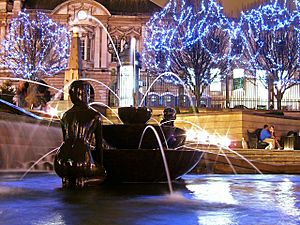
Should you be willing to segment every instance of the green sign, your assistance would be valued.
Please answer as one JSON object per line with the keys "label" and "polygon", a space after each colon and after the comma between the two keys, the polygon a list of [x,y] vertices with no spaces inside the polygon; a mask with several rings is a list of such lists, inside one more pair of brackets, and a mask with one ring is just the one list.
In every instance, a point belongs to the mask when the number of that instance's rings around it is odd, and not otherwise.
{"label": "green sign", "polygon": [[242,77],[238,78],[234,78],[233,81],[233,90],[242,89],[244,88],[244,78]]}

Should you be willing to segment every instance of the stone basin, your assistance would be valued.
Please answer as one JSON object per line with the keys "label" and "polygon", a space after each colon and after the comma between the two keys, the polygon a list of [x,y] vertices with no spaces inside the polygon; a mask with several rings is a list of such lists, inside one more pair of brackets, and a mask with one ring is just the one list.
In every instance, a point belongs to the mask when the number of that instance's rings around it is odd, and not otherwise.
{"label": "stone basin", "polygon": [[[103,137],[106,142],[110,147],[120,149],[138,149],[139,143],[144,130],[149,125],[141,124],[118,124],[114,125],[103,125]],[[186,139],[185,130],[176,127],[168,126],[150,125],[155,129],[158,134],[161,141],[164,147],[172,148],[173,149],[183,145]],[[153,131],[148,128],[145,133],[141,146],[142,149],[159,149],[159,143]]]}
{"label": "stone basin", "polygon": [[146,124],[149,119],[150,119],[152,115],[152,111],[150,108],[144,107],[122,107],[118,108],[118,114],[121,120],[124,124]]}
{"label": "stone basin", "polygon": [[[167,181],[166,173],[162,157],[160,150],[130,149],[109,149],[104,151],[104,166],[107,172],[107,181],[118,182],[162,182]],[[171,180],[176,180],[190,171],[198,164],[203,153],[202,151],[189,150],[183,148],[178,150],[166,150],[164,151],[169,169]]]}

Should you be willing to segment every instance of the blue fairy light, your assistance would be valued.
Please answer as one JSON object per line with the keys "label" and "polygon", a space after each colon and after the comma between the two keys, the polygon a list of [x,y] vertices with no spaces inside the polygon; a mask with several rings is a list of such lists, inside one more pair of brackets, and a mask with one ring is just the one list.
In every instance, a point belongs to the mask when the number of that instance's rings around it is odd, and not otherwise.
{"label": "blue fairy light", "polygon": [[[226,68],[229,61],[232,60],[230,42],[232,32],[230,22],[224,15],[222,6],[214,0],[210,1],[196,1],[176,0],[171,0],[161,11],[155,14],[146,25],[145,33],[143,57],[145,66],[150,73],[157,74],[174,70],[175,64],[180,67],[175,61],[176,55],[181,54],[187,54],[186,58],[192,57],[191,50],[197,48],[204,54],[210,65],[205,73],[197,74],[196,69],[194,74],[189,73],[198,62],[191,63],[192,59],[176,71],[181,70],[185,71],[187,76],[186,83],[188,83],[192,80],[196,80],[199,84],[209,85],[213,79],[210,74],[210,70],[220,64],[226,64]],[[168,82],[179,83],[174,77],[165,77],[164,80]],[[221,35],[226,40],[219,40]],[[187,78],[192,76],[196,76],[199,78]],[[219,49],[221,45],[223,49]]]}
{"label": "blue fairy light", "polygon": [[[255,75],[257,70],[262,70],[266,71],[267,75],[260,79],[265,86],[268,87],[270,81],[273,83],[275,96],[281,97],[287,89],[298,83],[294,81],[299,80],[300,45],[299,30],[299,10],[295,9],[290,9],[288,6],[287,1],[279,1],[275,0],[269,3],[243,13],[239,24],[239,28],[245,49],[244,52],[244,59],[240,61],[243,67],[250,71],[251,74]],[[299,7],[299,3],[295,0],[295,4]]]}
{"label": "blue fairy light", "polygon": [[[242,13],[239,20],[226,18],[221,7],[217,1],[171,0],[162,10],[154,15],[146,25],[145,33],[143,58],[146,69],[154,75],[170,71],[177,73],[181,71],[185,72],[184,78],[187,85],[194,88],[211,84],[213,80],[210,70],[216,68],[220,69],[220,74],[225,74],[226,69],[238,67],[243,68],[248,71],[246,77],[256,78],[257,71],[266,71],[269,75],[259,79],[267,86],[268,82],[273,81],[274,91],[278,98],[282,96],[287,89],[299,83],[300,47],[300,0],[294,0],[294,8],[285,0],[272,0],[268,3]],[[225,33],[224,38],[229,41],[222,50],[222,54],[218,54],[221,38],[212,35],[212,30]],[[196,57],[190,54],[190,50],[197,48],[206,57],[206,61],[195,61]],[[194,67],[198,62],[198,66],[206,64],[207,69],[198,74]],[[179,83],[174,78],[163,78],[167,82]]]}
{"label": "blue fairy light", "polygon": [[19,13],[17,17],[13,18],[10,22],[9,27],[9,31],[6,38],[2,41],[1,52],[1,60],[0,67],[9,69],[17,77],[31,79],[37,79],[43,76],[51,76],[66,68],[69,56],[70,40],[70,35],[68,30],[64,27],[56,23],[45,14],[41,12],[31,15],[25,11]]}

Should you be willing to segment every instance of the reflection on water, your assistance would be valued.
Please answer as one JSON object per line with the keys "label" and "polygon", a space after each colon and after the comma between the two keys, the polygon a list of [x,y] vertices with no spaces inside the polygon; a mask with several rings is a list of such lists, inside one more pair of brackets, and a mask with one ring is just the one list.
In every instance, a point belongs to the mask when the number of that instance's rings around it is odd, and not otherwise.
{"label": "reflection on water", "polygon": [[194,193],[195,198],[200,200],[219,203],[231,204],[235,204],[237,203],[232,194],[231,191],[229,182],[223,180],[221,181],[213,181],[205,183],[194,184],[190,184],[186,185],[187,189]]}
{"label": "reflection on water", "polygon": [[5,174],[0,176],[0,224],[57,225],[95,224],[108,225],[197,225],[262,224],[300,224],[300,176],[284,175],[187,175],[183,180],[174,185],[174,195],[168,195],[168,184],[107,184],[100,186],[89,187],[82,190],[65,190],[61,189],[60,179],[55,174],[31,174],[22,181],[18,180],[20,175]]}
{"label": "reflection on water", "polygon": [[295,207],[298,201],[296,197],[296,194],[294,188],[296,187],[287,177],[285,180],[278,185],[278,190],[275,195],[275,198],[278,203],[278,204],[282,211],[288,215],[300,217],[300,213],[299,208]]}

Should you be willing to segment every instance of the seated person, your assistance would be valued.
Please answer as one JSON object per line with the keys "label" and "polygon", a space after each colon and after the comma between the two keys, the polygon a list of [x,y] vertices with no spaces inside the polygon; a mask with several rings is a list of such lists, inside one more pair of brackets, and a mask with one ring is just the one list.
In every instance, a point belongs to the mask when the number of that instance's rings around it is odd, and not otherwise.
{"label": "seated person", "polygon": [[273,149],[275,146],[275,140],[276,139],[272,138],[272,135],[269,129],[269,126],[268,125],[264,125],[264,127],[260,134],[260,140],[269,144],[265,149]]}
{"label": "seated person", "polygon": [[277,138],[276,137],[275,133],[275,129],[274,125],[271,125],[269,130],[271,134],[271,138],[273,138],[275,143],[275,148],[279,148],[277,149],[279,150],[283,148],[281,147],[279,142]]}

